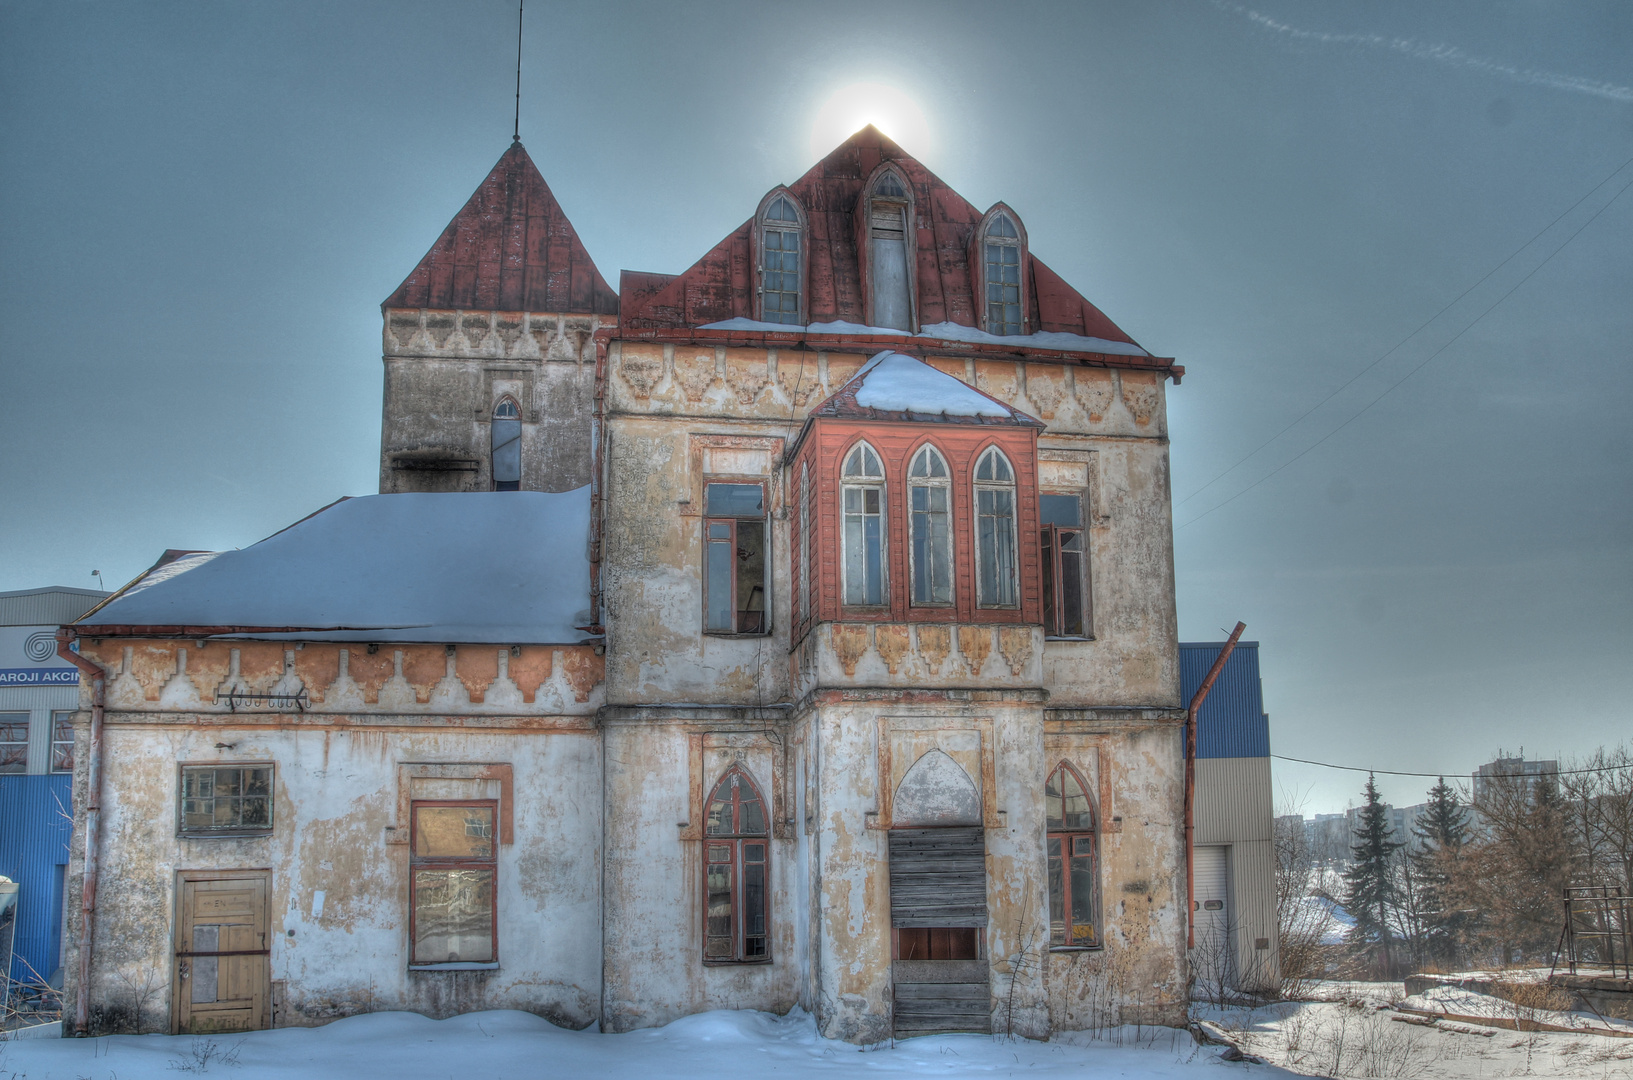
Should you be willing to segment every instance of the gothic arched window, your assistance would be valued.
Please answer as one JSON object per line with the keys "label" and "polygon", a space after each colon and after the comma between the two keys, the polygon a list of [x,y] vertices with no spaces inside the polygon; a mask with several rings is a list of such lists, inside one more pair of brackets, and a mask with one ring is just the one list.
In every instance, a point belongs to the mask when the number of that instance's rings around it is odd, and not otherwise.
{"label": "gothic arched window", "polygon": [[1014,607],[1018,604],[1015,505],[1015,477],[1010,463],[997,447],[990,447],[979,457],[975,472],[977,563],[977,601],[981,607]]}
{"label": "gothic arched window", "polygon": [[913,204],[910,189],[904,179],[891,167],[881,172],[870,188],[867,202],[868,269],[872,325],[914,332],[912,257]]}
{"label": "gothic arched window", "polygon": [[947,605],[952,602],[952,523],[950,474],[945,459],[934,446],[926,444],[915,454],[910,465],[908,478],[910,513],[912,604],[919,606]]}
{"label": "gothic arched window", "polygon": [[1094,810],[1081,775],[1070,765],[1062,761],[1046,780],[1046,834],[1050,907],[1050,941],[1053,946],[1099,947],[1097,830]]}
{"label": "gothic arched window", "polygon": [[769,815],[760,793],[742,769],[734,766],[720,779],[710,796],[705,818],[706,876],[704,960],[715,962],[769,960]]}
{"label": "gothic arched window", "polygon": [[516,402],[508,396],[501,399],[494,409],[491,420],[491,462],[494,491],[519,491],[521,472],[521,425],[520,412]]}
{"label": "gothic arched window", "polygon": [[791,324],[805,323],[802,282],[803,258],[803,225],[799,209],[787,194],[776,194],[765,206],[760,216],[760,317],[763,321]]}
{"label": "gothic arched window", "polygon": [[1015,222],[1007,212],[999,211],[988,217],[980,249],[985,291],[985,330],[994,335],[1021,335],[1024,331],[1022,293],[1022,255],[1023,241]]}
{"label": "gothic arched window", "polygon": [[881,606],[885,604],[885,487],[882,463],[876,451],[864,441],[855,445],[845,458],[841,478],[843,509],[843,553],[842,566],[844,604],[854,606]]}

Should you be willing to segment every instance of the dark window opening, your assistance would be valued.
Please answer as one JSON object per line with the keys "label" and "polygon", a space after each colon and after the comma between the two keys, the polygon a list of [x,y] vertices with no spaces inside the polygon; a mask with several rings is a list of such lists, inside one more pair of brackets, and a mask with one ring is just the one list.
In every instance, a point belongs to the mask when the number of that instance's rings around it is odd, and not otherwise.
{"label": "dark window opening", "polygon": [[188,835],[240,835],[270,832],[272,827],[272,766],[210,766],[182,766],[181,833]]}
{"label": "dark window opening", "polygon": [[506,397],[495,407],[491,421],[491,456],[494,491],[519,491],[521,468],[521,422],[519,409],[515,401]]}
{"label": "dark window opening", "polygon": [[708,962],[761,962],[769,960],[769,822],[766,806],[757,789],[741,770],[733,767],[716,785],[707,805],[705,831],[706,848],[704,958]]}
{"label": "dark window opening", "polygon": [[1045,613],[1045,633],[1052,637],[1086,638],[1091,635],[1089,622],[1090,600],[1087,559],[1087,536],[1080,524],[1080,499],[1074,495],[1043,494],[1040,498],[1042,525],[1040,540],[1042,556],[1042,585]]}
{"label": "dark window opening", "polygon": [[767,529],[764,505],[764,487],[760,484],[708,483],[705,492],[705,631],[715,633],[759,635],[769,633],[769,606],[767,592]]}

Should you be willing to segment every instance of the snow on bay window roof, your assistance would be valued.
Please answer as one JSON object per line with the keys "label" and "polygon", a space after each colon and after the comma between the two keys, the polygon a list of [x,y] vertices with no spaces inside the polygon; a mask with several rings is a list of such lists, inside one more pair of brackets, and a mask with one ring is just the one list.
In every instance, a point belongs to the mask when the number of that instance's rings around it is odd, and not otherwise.
{"label": "snow on bay window roof", "polygon": [[577,628],[589,623],[589,487],[568,492],[426,493],[373,495],[342,500],[245,549],[187,554],[144,575],[78,624],[86,634],[102,626],[136,634],[141,627],[222,628],[222,636],[340,641],[535,644],[577,643],[591,636]]}
{"label": "snow on bay window roof", "polygon": [[831,397],[812,411],[814,416],[840,416],[856,418],[898,418],[968,423],[1008,423],[1043,427],[1042,422],[980,391],[917,358],[888,350],[878,353]]}

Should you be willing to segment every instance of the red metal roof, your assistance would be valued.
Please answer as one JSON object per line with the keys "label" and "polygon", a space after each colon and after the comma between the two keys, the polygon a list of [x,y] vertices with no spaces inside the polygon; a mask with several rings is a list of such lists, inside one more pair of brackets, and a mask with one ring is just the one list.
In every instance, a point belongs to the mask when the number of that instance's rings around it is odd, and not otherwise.
{"label": "red metal roof", "polygon": [[[895,161],[911,185],[919,219],[916,272],[920,324],[948,321],[971,327],[979,325],[970,266],[970,241],[984,214],[871,125],[856,133],[787,189],[802,203],[808,218],[808,317],[810,322],[865,322],[864,293],[856,248],[855,207],[867,180],[882,161]],[[663,275],[624,273],[621,288],[624,298],[620,325],[634,329],[694,327],[734,318],[753,318],[754,269],[751,248],[752,217],[729,235],[687,271],[666,281]],[[1078,334],[1134,344],[1133,339],[1029,252],[1028,260],[1030,324],[1035,330]]]}
{"label": "red metal roof", "polygon": [[512,144],[420,262],[382,306],[386,308],[424,308],[610,314],[619,312],[619,299],[596,268],[573,227],[520,141]]}

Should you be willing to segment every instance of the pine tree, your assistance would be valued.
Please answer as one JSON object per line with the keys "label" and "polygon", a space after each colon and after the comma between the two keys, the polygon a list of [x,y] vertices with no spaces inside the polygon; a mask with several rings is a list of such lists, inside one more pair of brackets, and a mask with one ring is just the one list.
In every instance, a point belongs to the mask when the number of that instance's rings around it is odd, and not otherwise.
{"label": "pine tree", "polygon": [[1451,901],[1452,877],[1463,848],[1472,835],[1468,812],[1457,791],[1441,776],[1430,790],[1425,808],[1410,831],[1416,844],[1410,855],[1415,880],[1420,896],[1426,951],[1433,958],[1449,961],[1465,943],[1472,928],[1470,913]]}
{"label": "pine tree", "polygon": [[1392,869],[1392,857],[1405,844],[1393,838],[1386,807],[1378,798],[1374,777],[1370,774],[1364,790],[1365,799],[1351,849],[1352,865],[1344,874],[1346,886],[1345,908],[1355,921],[1352,939],[1377,947],[1382,972],[1387,976],[1393,973],[1391,914],[1396,905],[1396,884]]}

